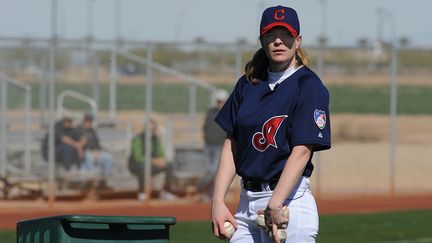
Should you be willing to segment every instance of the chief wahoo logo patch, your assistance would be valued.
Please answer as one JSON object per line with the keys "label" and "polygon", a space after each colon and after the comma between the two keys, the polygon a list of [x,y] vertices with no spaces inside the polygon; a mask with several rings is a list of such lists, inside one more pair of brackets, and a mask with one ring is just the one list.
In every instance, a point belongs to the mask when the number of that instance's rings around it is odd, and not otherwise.
{"label": "chief wahoo logo patch", "polygon": [[324,129],[326,125],[326,115],[324,111],[316,109],[314,112],[314,120],[316,124],[320,129]]}
{"label": "chief wahoo logo patch", "polygon": [[265,122],[262,127],[262,131],[261,132],[257,132],[253,135],[252,139],[252,143],[255,149],[256,149],[261,152],[263,152],[270,146],[277,148],[277,144],[275,139],[277,132],[279,129],[283,121],[286,117],[289,117],[286,115],[278,115],[280,116],[276,116],[272,117]]}

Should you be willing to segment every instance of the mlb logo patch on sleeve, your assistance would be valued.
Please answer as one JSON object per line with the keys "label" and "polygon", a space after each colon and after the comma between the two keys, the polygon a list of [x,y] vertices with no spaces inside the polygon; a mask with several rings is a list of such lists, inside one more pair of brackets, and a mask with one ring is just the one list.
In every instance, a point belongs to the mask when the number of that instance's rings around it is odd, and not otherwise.
{"label": "mlb logo patch on sleeve", "polygon": [[320,129],[324,129],[326,125],[326,115],[324,111],[316,109],[314,112],[314,120],[316,124]]}

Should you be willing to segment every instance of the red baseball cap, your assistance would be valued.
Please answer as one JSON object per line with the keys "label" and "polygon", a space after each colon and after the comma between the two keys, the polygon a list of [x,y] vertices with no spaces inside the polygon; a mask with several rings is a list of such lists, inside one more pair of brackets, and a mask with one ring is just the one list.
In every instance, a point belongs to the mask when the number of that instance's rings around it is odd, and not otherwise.
{"label": "red baseball cap", "polygon": [[297,13],[294,9],[287,7],[278,5],[278,6],[270,7],[264,10],[261,20],[260,29],[260,35],[264,35],[266,33],[271,29],[277,26],[285,27],[291,33],[293,37],[297,37],[300,33],[300,26],[298,17]]}

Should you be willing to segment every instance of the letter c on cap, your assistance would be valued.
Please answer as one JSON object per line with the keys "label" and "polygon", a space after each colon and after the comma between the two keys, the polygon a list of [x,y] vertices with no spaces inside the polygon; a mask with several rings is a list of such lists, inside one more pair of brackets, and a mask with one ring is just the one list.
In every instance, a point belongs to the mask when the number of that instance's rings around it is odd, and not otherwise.
{"label": "letter c on cap", "polygon": [[281,20],[285,18],[285,13],[284,9],[277,9],[279,10],[275,10],[274,15],[274,19],[279,20]]}

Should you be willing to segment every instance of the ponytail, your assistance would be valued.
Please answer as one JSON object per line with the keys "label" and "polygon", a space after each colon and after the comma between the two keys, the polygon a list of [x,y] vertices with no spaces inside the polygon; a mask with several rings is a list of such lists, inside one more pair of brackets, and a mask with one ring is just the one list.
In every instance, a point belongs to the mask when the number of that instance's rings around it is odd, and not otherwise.
{"label": "ponytail", "polygon": [[255,84],[259,83],[260,81],[265,79],[267,75],[267,70],[269,66],[269,61],[267,57],[263,48],[260,48],[259,50],[255,52],[252,59],[245,65],[245,73],[246,79],[250,81]]}

